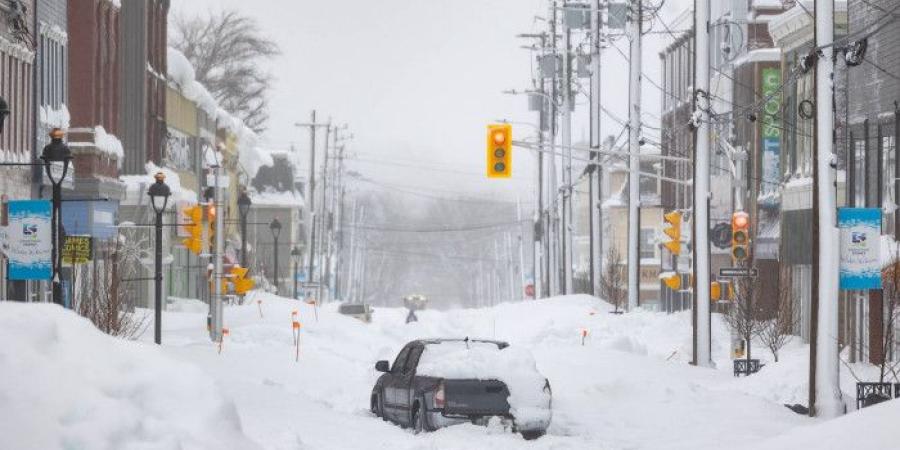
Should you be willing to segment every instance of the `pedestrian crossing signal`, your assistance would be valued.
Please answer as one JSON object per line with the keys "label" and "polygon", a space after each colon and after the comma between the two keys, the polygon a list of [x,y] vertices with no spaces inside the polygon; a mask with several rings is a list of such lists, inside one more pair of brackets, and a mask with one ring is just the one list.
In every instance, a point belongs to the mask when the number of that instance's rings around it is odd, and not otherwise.
{"label": "pedestrian crossing signal", "polygon": [[248,272],[248,268],[244,268],[238,265],[231,267],[230,274],[232,276],[227,279],[232,283],[235,294],[240,295],[244,295],[249,291],[254,288],[255,284],[254,280],[246,278]]}
{"label": "pedestrian crossing signal", "polygon": [[512,126],[509,124],[491,124],[487,126],[486,159],[486,170],[488,178],[510,178],[512,173]]}

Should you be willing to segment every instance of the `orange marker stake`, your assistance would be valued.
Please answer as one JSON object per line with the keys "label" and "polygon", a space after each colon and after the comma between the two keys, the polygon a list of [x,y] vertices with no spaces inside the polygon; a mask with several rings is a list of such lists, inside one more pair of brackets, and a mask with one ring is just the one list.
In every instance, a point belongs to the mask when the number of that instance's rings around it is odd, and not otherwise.
{"label": "orange marker stake", "polygon": [[584,346],[585,344],[586,337],[587,337],[589,333],[587,329],[586,328],[582,328],[580,331],[581,337],[581,345]]}
{"label": "orange marker stake", "polygon": [[263,312],[261,308],[261,306],[262,300],[257,300],[257,302],[260,318],[263,318]]}
{"label": "orange marker stake", "polygon": [[221,354],[223,346],[224,338],[225,336],[229,334],[229,332],[228,328],[223,328],[222,330],[222,334],[220,337],[218,348],[218,353]]}
{"label": "orange marker stake", "polygon": [[295,361],[299,361],[300,334],[301,325],[300,322],[296,320],[292,322],[292,332],[294,337],[295,353]]}

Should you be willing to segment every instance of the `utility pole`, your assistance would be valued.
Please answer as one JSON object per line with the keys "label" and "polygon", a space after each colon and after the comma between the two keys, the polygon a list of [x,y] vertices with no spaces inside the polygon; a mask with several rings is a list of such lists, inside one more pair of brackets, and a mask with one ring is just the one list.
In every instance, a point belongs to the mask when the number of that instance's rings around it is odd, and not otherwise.
{"label": "utility pole", "polygon": [[710,288],[710,260],[709,231],[710,163],[709,159],[710,151],[709,82],[709,54],[710,50],[709,33],[709,0],[695,0],[695,52],[694,56],[695,66],[694,96],[695,118],[700,122],[694,124],[696,128],[695,135],[696,148],[694,166],[694,238],[693,255],[695,279],[695,304],[696,326],[694,330],[695,345],[694,364],[700,367],[711,367]]}
{"label": "utility pole", "polygon": [[549,140],[550,146],[549,163],[549,181],[548,192],[550,201],[548,219],[549,224],[547,228],[550,251],[548,256],[550,261],[549,285],[551,296],[558,295],[560,291],[559,253],[558,226],[559,222],[556,155],[557,116],[558,80],[557,61],[558,61],[556,28],[558,15],[557,6],[557,0],[553,0],[551,4],[550,36],[551,50],[554,59],[549,106],[550,134]]}
{"label": "utility pole", "polygon": [[[562,203],[562,244],[563,248],[562,257],[564,281],[563,293],[568,295],[573,293],[573,270],[572,221],[573,217],[572,206],[573,181],[572,176],[571,119],[572,100],[571,89],[572,76],[571,57],[571,33],[566,12],[563,16],[562,25],[562,34],[564,42],[564,49],[562,58],[563,64],[562,97],[562,134],[561,138],[565,157],[563,176]],[[568,3],[564,2],[564,9],[568,7]]]}
{"label": "utility pole", "polygon": [[816,62],[816,184],[818,244],[818,300],[817,317],[813,317],[817,324],[814,377],[815,395],[810,408],[810,413],[820,417],[835,417],[843,413],[843,407],[839,382],[839,359],[838,287],[839,255],[834,244],[839,240],[836,224],[836,191],[831,162],[836,159],[833,148],[834,138],[833,85],[834,69],[833,51],[834,31],[834,0],[815,0],[815,46],[820,52]]}
{"label": "utility pole", "polygon": [[222,291],[222,284],[223,276],[222,265],[224,245],[223,235],[224,233],[224,222],[226,219],[221,187],[221,166],[217,163],[214,167],[214,194],[213,198],[216,215],[215,226],[216,230],[215,237],[215,249],[213,255],[214,260],[213,283],[214,290],[211,297],[215,305],[213,321],[213,340],[218,341],[222,339],[223,321],[223,309],[224,307]]}
{"label": "utility pole", "polygon": [[309,259],[308,264],[307,282],[310,283],[313,281],[316,257],[316,221],[317,217],[315,196],[316,192],[315,180],[316,154],[316,131],[317,127],[324,127],[329,125],[316,123],[316,110],[311,111],[311,123],[296,123],[295,127],[309,127],[310,131],[310,163],[308,179],[308,187],[305,199],[307,203],[307,235],[309,247],[308,252]]}
{"label": "utility pole", "polygon": [[323,167],[322,178],[322,190],[321,212],[318,216],[319,239],[321,240],[320,250],[318,255],[319,261],[319,268],[320,274],[318,278],[317,293],[317,301],[323,302],[323,287],[328,279],[328,268],[322,258],[326,255],[327,235],[327,225],[326,223],[328,214],[327,203],[328,181],[328,172],[329,150],[331,148],[329,140],[332,136],[332,132],[336,133],[336,128],[331,125],[330,117],[325,130]]}
{"label": "utility pole", "polygon": [[[594,0],[591,4],[591,31],[592,37],[591,68],[590,131],[590,148],[599,150],[601,143],[601,63],[602,37],[601,0]],[[600,201],[602,197],[602,166],[598,164],[593,167],[590,182],[589,208],[590,220],[590,253],[591,287],[593,295],[600,295],[599,285],[603,259],[602,248],[602,220],[600,206]],[[601,156],[598,152],[594,154],[599,164]]]}
{"label": "utility pole", "polygon": [[639,271],[640,267],[639,248],[639,240],[640,192],[639,188],[641,116],[641,105],[642,15],[642,0],[632,0],[630,11],[631,15],[627,30],[630,41],[629,72],[629,125],[628,129],[629,139],[629,181],[628,256],[628,310],[632,311],[638,307],[639,303],[640,286]]}

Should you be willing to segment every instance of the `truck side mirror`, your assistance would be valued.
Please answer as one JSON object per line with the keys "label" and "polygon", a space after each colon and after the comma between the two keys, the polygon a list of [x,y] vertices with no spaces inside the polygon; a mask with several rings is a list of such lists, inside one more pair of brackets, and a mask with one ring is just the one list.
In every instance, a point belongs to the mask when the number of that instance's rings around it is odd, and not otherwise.
{"label": "truck side mirror", "polygon": [[389,362],[385,360],[381,360],[376,363],[375,367],[376,371],[381,372],[389,372],[390,370],[390,366]]}

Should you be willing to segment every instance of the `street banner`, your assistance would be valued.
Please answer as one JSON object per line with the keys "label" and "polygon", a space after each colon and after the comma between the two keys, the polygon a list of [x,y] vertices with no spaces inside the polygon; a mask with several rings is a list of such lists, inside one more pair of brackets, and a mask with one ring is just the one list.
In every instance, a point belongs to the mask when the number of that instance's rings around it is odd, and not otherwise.
{"label": "street banner", "polygon": [[5,250],[8,260],[8,280],[49,280],[52,275],[52,242],[51,219],[51,201],[39,200],[8,201],[8,224],[6,232],[6,240],[7,246]]}
{"label": "street banner", "polygon": [[780,67],[768,67],[761,70],[763,96],[768,100],[764,103],[761,126],[762,164],[761,170],[764,182],[760,186],[761,193],[759,203],[777,207],[779,197],[774,194],[779,185],[769,181],[781,179],[781,171],[779,165],[781,149],[781,135],[782,127],[780,123],[782,101],[780,93],[782,86]]}
{"label": "street banner", "polygon": [[64,263],[70,265],[85,264],[92,261],[92,237],[83,235],[67,235],[64,242],[62,258]]}
{"label": "street banner", "polygon": [[840,231],[840,289],[845,290],[861,290],[878,289],[882,288],[880,250],[880,239],[882,215],[882,210],[878,208],[838,208],[838,224]]}

